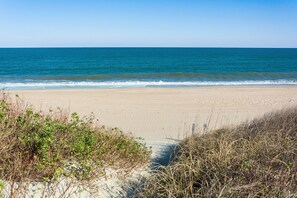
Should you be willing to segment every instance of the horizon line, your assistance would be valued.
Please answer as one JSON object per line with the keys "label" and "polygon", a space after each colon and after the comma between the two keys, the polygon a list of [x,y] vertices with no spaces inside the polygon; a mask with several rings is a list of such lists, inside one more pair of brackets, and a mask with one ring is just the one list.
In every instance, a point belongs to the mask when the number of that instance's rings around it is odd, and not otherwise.
{"label": "horizon line", "polygon": [[227,48],[250,49],[293,49],[297,49],[297,47],[267,47],[263,46],[259,47],[253,46],[248,47],[244,46],[241,47],[237,46],[194,46],[0,46],[0,49],[4,49],[11,48],[11,49],[16,48],[37,48],[35,49],[42,48]]}

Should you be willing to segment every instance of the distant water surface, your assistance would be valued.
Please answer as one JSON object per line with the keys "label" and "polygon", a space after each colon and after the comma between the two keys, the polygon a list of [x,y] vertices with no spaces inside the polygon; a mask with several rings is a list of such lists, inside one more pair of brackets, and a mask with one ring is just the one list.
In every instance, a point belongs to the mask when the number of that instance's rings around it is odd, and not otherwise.
{"label": "distant water surface", "polygon": [[248,85],[297,85],[297,49],[272,49],[250,48],[0,48],[0,89],[46,89],[69,88],[102,88],[125,87],[170,87],[205,86]]}

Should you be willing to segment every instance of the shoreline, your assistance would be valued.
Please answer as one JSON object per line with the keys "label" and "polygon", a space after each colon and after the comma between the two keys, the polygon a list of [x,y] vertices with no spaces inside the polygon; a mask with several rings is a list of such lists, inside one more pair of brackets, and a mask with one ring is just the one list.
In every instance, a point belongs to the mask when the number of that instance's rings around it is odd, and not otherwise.
{"label": "shoreline", "polygon": [[[202,84],[194,84],[198,82],[165,82],[162,81],[158,82],[138,82],[144,84],[133,85],[129,85],[121,84],[127,82],[115,82],[120,84],[115,86],[112,82],[97,82],[106,84],[101,86],[93,85],[95,86],[89,85],[71,85],[73,84],[65,85],[53,85],[49,84],[44,87],[37,83],[37,85],[28,85],[24,86],[17,83],[14,85],[5,86],[1,86],[1,90],[10,91],[15,91],[44,90],[69,90],[67,89],[73,90],[80,89],[78,90],[89,89],[137,89],[158,88],[162,89],[179,88],[200,88],[223,87],[292,87],[297,86],[297,81],[293,81],[289,84],[267,83],[269,84],[261,83],[260,84],[254,83],[238,83],[240,84],[234,83],[230,83],[224,84],[224,82],[213,82],[213,84]],[[163,85],[152,85],[146,83],[166,83]],[[184,83],[195,83],[191,85],[184,85]],[[112,83],[109,86],[108,83]],[[18,88],[12,88],[16,86]],[[95,82],[89,82],[92,83],[97,83]],[[132,83],[131,81],[127,83]]]}
{"label": "shoreline", "polygon": [[178,87],[114,88],[54,89],[38,90],[8,90],[12,95],[17,94],[26,102],[33,105],[36,110],[40,109],[44,111],[58,107],[70,112],[76,112],[83,116],[89,115],[93,111],[95,118],[99,118],[99,124],[111,127],[117,127],[127,133],[131,133],[135,136],[140,137],[150,141],[168,141],[171,139],[182,139],[193,132],[200,133],[204,130],[239,124],[244,121],[258,117],[268,112],[279,109],[291,106],[297,106],[297,86],[268,86],[219,86],[197,87]]}
{"label": "shoreline", "polygon": [[80,87],[76,87],[50,88],[30,89],[7,89],[3,88],[2,91],[9,92],[18,92],[18,91],[23,92],[27,92],[34,91],[32,92],[39,91],[74,91],[74,90],[78,91],[82,91],[87,90],[87,91],[96,90],[122,90],[139,89],[143,90],[150,89],[165,89],[163,90],[170,89],[207,89],[228,88],[289,88],[296,87],[297,89],[297,84],[295,85],[275,85],[271,84],[273,85],[218,85],[188,86],[166,86],[164,87],[160,86],[152,87],[154,86],[140,87],[86,87],[88,88]]}

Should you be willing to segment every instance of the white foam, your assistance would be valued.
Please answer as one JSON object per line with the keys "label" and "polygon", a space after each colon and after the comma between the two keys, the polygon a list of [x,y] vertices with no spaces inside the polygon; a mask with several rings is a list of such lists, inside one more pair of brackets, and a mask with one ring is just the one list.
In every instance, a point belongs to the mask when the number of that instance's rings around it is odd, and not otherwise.
{"label": "white foam", "polygon": [[56,82],[51,81],[33,82],[4,82],[0,83],[0,89],[41,89],[64,88],[118,88],[141,87],[177,87],[182,86],[186,87],[205,86],[237,86],[260,85],[297,85],[297,80],[258,80],[260,81],[254,80],[249,80],[245,81],[184,81],[180,82],[176,81],[175,82],[157,81],[107,81],[103,82],[89,81],[82,81],[78,82],[74,81],[54,81]]}

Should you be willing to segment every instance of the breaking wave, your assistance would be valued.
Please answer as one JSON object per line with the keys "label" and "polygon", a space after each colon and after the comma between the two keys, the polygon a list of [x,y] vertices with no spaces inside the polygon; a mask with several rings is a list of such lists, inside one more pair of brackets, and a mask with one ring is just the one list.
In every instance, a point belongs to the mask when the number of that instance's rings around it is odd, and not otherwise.
{"label": "breaking wave", "polygon": [[90,81],[55,81],[21,82],[0,82],[0,89],[52,89],[73,88],[126,88],[133,87],[137,88],[146,87],[188,87],[211,86],[241,86],[268,85],[266,86],[273,85],[297,85],[297,81],[295,80],[249,80],[245,81],[179,81],[172,82],[162,81],[106,81],[102,82]]}

